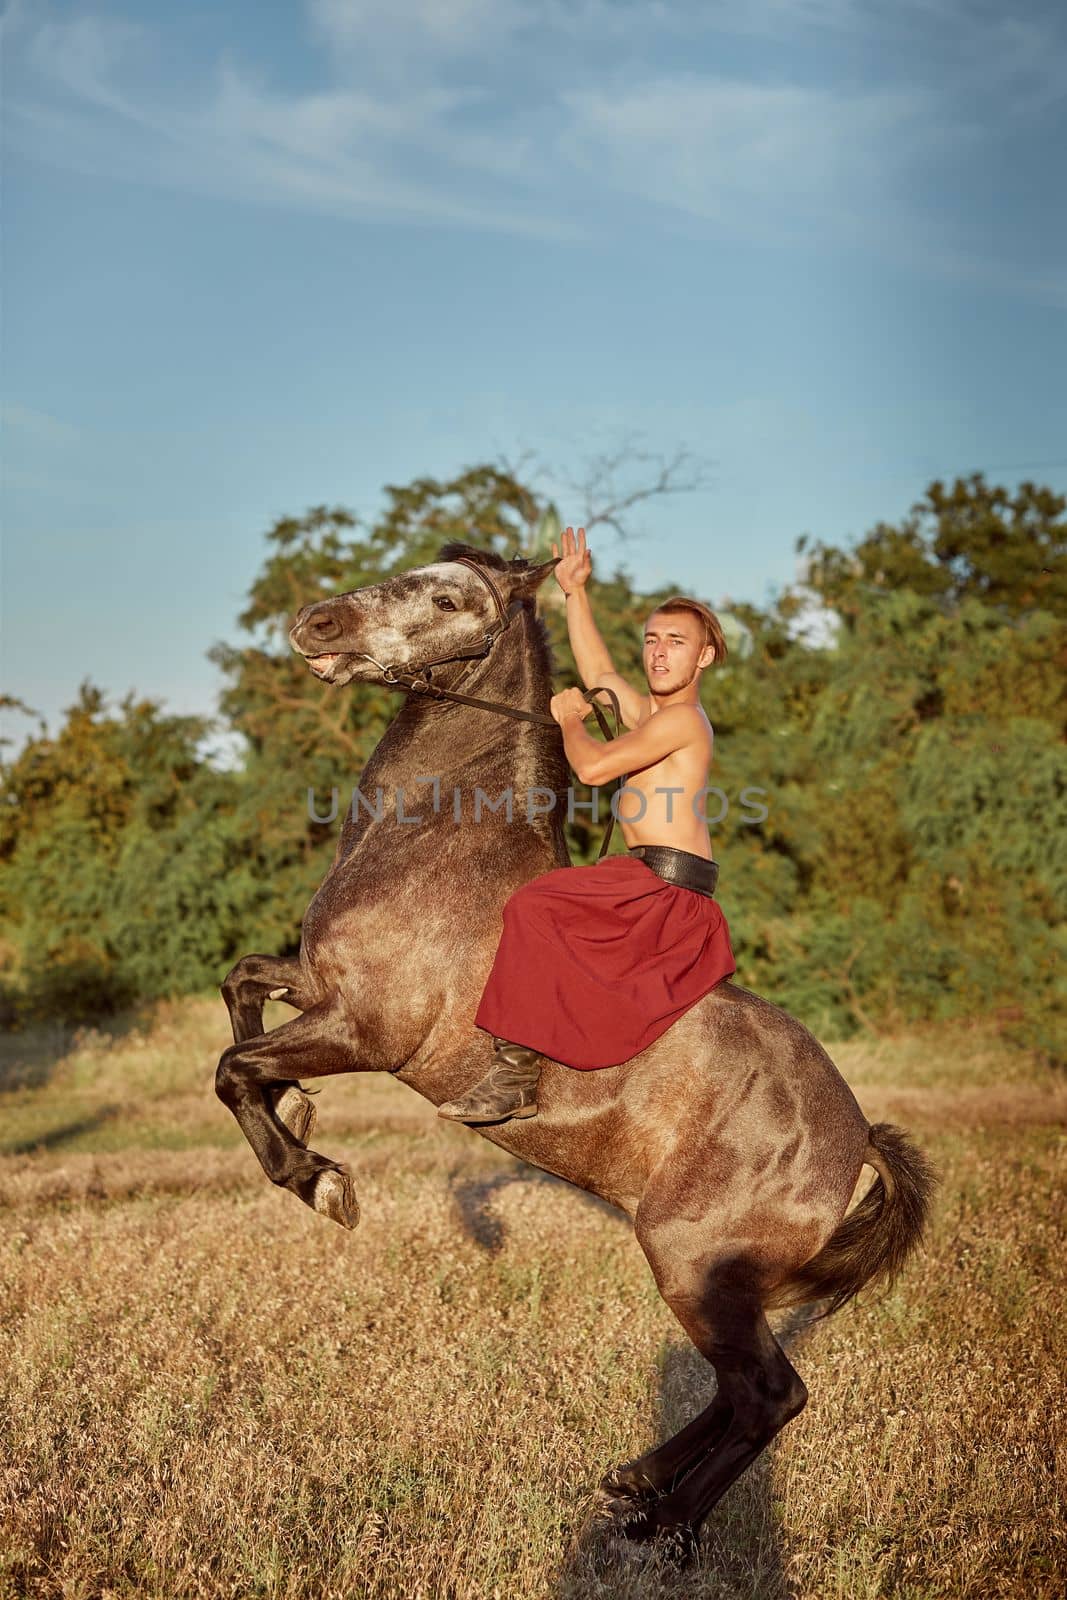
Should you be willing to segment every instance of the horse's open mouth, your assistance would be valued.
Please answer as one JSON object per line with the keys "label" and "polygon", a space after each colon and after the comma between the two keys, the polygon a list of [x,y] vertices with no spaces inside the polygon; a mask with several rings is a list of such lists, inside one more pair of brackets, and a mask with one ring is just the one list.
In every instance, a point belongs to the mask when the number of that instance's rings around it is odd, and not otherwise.
{"label": "horse's open mouth", "polygon": [[342,659],[342,653],[324,653],[318,655],[305,657],[308,665],[317,677],[328,678],[331,674],[333,668],[338,661]]}

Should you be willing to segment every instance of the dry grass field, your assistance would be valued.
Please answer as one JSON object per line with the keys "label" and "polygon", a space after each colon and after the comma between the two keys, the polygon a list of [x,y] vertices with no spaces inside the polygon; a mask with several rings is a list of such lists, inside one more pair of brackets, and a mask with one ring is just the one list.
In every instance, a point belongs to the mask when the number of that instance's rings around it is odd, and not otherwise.
{"label": "dry grass field", "polygon": [[619,1600],[817,1597],[1058,1597],[1067,1590],[1056,1472],[1064,1367],[1062,1172],[1067,1096],[1064,1080],[990,1034],[958,1027],[834,1051],[869,1116],[905,1124],[940,1165],[943,1181],[927,1248],[891,1294],[871,1294],[826,1323],[785,1322],[785,1340],[811,1392],[809,1407],[711,1515],[698,1564],[678,1575],[647,1554],[600,1547],[586,1518],[600,1473],[673,1430],[709,1400],[710,1374],[661,1304],[625,1220],[590,1199],[507,1158],[386,1078],[353,1078],[324,1087],[316,1146],[353,1163],[365,1219],[349,1236],[269,1186],[210,1087],[227,1032],[221,1003],[200,1000],[106,1034],[45,1031],[6,1039],[0,1099],[0,1310],[3,1320],[0,1482],[0,1596],[368,1598],[375,1600]]}

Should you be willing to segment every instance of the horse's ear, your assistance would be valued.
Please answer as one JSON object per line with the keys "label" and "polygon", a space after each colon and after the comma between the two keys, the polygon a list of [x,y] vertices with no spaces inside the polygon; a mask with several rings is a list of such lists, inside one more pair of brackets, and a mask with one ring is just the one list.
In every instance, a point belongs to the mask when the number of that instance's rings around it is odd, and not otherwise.
{"label": "horse's ear", "polygon": [[557,557],[543,563],[531,566],[517,575],[511,591],[512,598],[525,599],[533,596],[543,581],[554,569],[561,558]]}

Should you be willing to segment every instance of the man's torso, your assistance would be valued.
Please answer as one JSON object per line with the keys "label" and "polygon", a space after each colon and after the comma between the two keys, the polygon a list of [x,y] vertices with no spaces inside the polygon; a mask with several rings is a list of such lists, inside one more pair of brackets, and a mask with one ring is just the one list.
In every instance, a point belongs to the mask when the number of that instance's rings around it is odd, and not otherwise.
{"label": "man's torso", "polygon": [[[712,860],[709,830],[705,820],[706,798],[702,792],[707,784],[713,749],[713,736],[711,726],[701,707],[694,707],[694,739],[672,754],[629,776],[626,791],[618,800],[618,820],[626,845],[668,845]],[[641,721],[657,713],[649,711]]]}

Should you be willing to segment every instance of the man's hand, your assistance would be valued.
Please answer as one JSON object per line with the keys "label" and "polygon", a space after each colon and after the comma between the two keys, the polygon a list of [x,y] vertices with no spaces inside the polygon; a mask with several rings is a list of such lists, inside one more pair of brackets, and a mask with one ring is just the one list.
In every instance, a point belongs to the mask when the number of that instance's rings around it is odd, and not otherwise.
{"label": "man's hand", "polygon": [[583,719],[591,713],[593,708],[591,702],[586,700],[581,690],[574,686],[552,696],[550,703],[550,713],[560,725],[566,718],[576,716]]}
{"label": "man's hand", "polygon": [[554,576],[566,595],[577,589],[584,587],[590,577],[592,568],[591,555],[587,548],[584,528],[579,528],[576,536],[573,528],[569,526],[562,533],[562,552],[552,543],[552,557],[560,557],[554,571]]}

